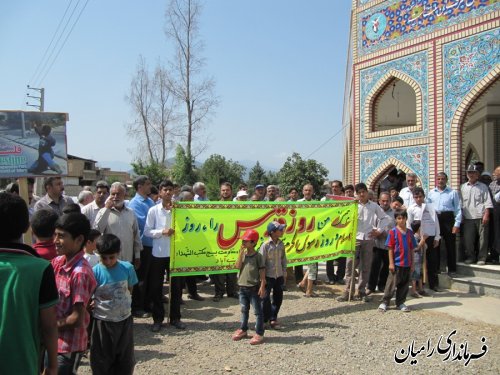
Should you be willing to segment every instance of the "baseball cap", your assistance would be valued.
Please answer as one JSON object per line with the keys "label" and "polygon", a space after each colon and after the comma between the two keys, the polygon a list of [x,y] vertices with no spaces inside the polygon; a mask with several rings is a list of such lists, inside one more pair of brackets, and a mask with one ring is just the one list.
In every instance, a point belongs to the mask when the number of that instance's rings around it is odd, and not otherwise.
{"label": "baseball cap", "polygon": [[466,172],[476,172],[480,173],[480,170],[478,166],[473,164],[470,164],[468,167]]}
{"label": "baseball cap", "polygon": [[246,240],[253,241],[257,242],[259,240],[259,236],[258,232],[252,229],[249,229],[245,231],[241,238],[241,240]]}
{"label": "baseball cap", "polygon": [[276,221],[273,221],[269,223],[267,227],[267,231],[269,234],[277,230],[283,231],[285,229],[286,225],[284,224],[282,224]]}
{"label": "baseball cap", "polygon": [[262,184],[257,184],[255,187],[255,189],[263,188],[266,187]]}

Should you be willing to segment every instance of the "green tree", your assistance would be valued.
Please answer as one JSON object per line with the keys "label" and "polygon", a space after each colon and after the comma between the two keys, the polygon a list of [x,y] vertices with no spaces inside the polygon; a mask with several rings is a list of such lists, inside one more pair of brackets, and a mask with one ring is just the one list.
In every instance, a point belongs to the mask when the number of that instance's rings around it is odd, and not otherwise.
{"label": "green tree", "polygon": [[178,145],[176,151],[175,163],[172,169],[172,175],[175,181],[176,182],[181,185],[186,184],[191,185],[195,183],[197,179],[197,175],[193,168],[193,162],[191,158],[186,155],[184,148],[180,145]]}
{"label": "green tree", "polygon": [[249,170],[248,185],[249,189],[253,191],[253,190],[257,184],[267,184],[266,176],[266,172],[262,167],[259,162],[258,160],[255,165]]}
{"label": "green tree", "polygon": [[229,182],[233,185],[233,189],[235,189],[239,183],[243,182],[243,176],[245,172],[246,168],[237,162],[230,160],[232,159],[226,160],[226,158],[217,154],[213,154],[208,158],[207,158],[200,170],[200,179],[206,183],[208,197],[212,200],[217,200],[219,196],[219,190],[221,182]]}
{"label": "green tree", "polygon": [[133,170],[136,175],[147,175],[155,186],[159,186],[162,180],[170,176],[169,175],[167,168],[162,164],[154,162],[146,163],[141,160],[132,163]]}
{"label": "green tree", "polygon": [[280,190],[283,195],[287,194],[290,188],[294,187],[301,191],[303,186],[308,183],[314,187],[314,199],[320,199],[323,182],[327,179],[328,171],[322,164],[312,159],[305,160],[297,153],[293,153],[286,161],[278,173],[278,177]]}

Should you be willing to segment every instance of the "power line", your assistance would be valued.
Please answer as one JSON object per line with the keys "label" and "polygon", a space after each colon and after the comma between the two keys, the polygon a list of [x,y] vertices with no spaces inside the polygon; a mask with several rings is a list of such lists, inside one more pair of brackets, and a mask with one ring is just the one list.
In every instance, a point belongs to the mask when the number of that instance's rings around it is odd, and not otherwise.
{"label": "power line", "polygon": [[306,159],[310,158],[310,157],[322,148],[327,144],[341,132],[350,124],[350,121],[347,121],[338,131],[324,142],[319,146],[312,152],[307,156],[306,155]]}
{"label": "power line", "polygon": [[73,1],[74,0],[70,0],[62,17],[60,20],[58,25],[55,31],[49,44],[45,50],[45,51],[40,61],[31,78],[29,82],[34,82],[35,77],[36,77],[43,62],[47,56],[47,54],[54,41],[55,38],[62,24],[71,5]]}
{"label": "power line", "polygon": [[80,12],[77,17],[70,30],[63,42],[56,55],[47,69],[40,81],[39,84],[40,85],[42,84],[45,78],[53,66],[59,55],[66,43],[68,39],[75,27],[79,20],[89,1],[90,0],[86,0],[86,1]]}

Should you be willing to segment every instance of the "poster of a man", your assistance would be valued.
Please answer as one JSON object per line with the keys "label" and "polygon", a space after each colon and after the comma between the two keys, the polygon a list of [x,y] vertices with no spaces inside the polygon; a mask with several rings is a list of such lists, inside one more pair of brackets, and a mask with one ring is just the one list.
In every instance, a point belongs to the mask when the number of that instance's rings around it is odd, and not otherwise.
{"label": "poster of a man", "polygon": [[67,174],[66,122],[68,117],[66,113],[7,111],[0,111],[0,177],[15,177],[57,175],[63,175]]}

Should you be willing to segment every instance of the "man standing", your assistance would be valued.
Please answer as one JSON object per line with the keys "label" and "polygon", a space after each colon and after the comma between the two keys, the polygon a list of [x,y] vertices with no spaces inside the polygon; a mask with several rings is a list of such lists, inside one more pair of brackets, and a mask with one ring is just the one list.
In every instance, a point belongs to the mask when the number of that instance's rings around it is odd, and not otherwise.
{"label": "man standing", "polygon": [[493,216],[494,240],[490,256],[492,262],[497,263],[499,262],[500,250],[500,166],[497,166],[494,172],[494,179],[489,186],[491,192],[494,198],[493,203],[494,205]]}
{"label": "man standing", "polygon": [[206,185],[202,182],[196,182],[193,186],[193,192],[195,193],[194,200],[195,201],[207,201],[209,200],[206,193]]}
{"label": "man standing", "polygon": [[140,239],[139,229],[136,217],[133,211],[124,205],[124,201],[126,189],[124,185],[120,182],[116,182],[111,185],[110,196],[103,207],[98,213],[93,227],[98,230],[103,234],[109,233],[115,235],[120,239],[122,246],[122,250],[120,254],[120,258],[133,264],[137,270],[140,265],[140,253],[142,250],[142,245]]}
{"label": "man standing", "polygon": [[142,175],[135,178],[133,185],[136,192],[135,196],[129,201],[128,208],[134,211],[138,223],[140,236],[143,249],[140,254],[140,266],[137,271],[138,283],[134,286],[132,299],[133,301],[132,309],[135,311],[136,315],[149,315],[143,313],[150,310],[150,306],[148,286],[148,275],[152,255],[153,238],[144,235],[144,229],[148,212],[151,207],[155,206],[155,203],[149,196],[151,192],[152,183],[148,176]]}
{"label": "man standing", "polygon": [[[346,262],[346,258],[342,257],[335,260],[328,260],[326,263],[326,271],[328,283],[332,285],[336,283],[343,285],[344,281]],[[331,194],[337,196],[344,196],[343,189],[343,183],[338,180],[333,180],[331,183]],[[337,262],[337,274],[334,273],[334,262]],[[328,199],[325,197],[321,199],[323,200]]]}
{"label": "man standing", "polygon": [[62,215],[63,208],[68,204],[74,204],[73,200],[69,197],[65,197],[63,194],[64,190],[64,184],[60,176],[52,176],[45,179],[44,186],[46,193],[34,206],[34,211],[37,211],[41,209],[51,209],[55,211],[58,215]]}
{"label": "man standing", "polygon": [[470,165],[467,170],[467,177],[468,181],[461,186],[462,209],[464,229],[464,244],[466,257],[465,264],[471,264],[475,262],[476,256],[474,248],[477,237],[479,237],[479,251],[477,255],[477,265],[485,265],[487,255],[489,215],[489,208],[493,208],[493,206],[488,187],[482,183],[478,181],[480,174],[479,169],[477,165]]}
{"label": "man standing", "polygon": [[277,187],[274,185],[268,185],[266,191],[266,197],[263,199],[266,201],[275,201],[277,197]]}
{"label": "man standing", "polygon": [[[389,261],[388,250],[385,244],[389,231],[395,227],[394,213],[390,205],[391,201],[389,191],[382,191],[379,196],[379,205],[388,217],[387,225],[382,233],[376,235],[374,244],[372,261],[366,294],[369,295],[378,287],[379,292],[384,292],[386,282],[388,277],[389,269]],[[377,218],[377,225],[379,224],[379,220]]]}
{"label": "man standing", "polygon": [[407,208],[411,206],[414,202],[413,195],[413,191],[416,186],[417,176],[415,173],[408,173],[406,176],[406,181],[407,185],[408,186],[400,190],[399,196],[403,199],[404,203],[404,206]]}
{"label": "man standing", "polygon": [[[214,282],[215,286],[215,295],[213,299],[214,302],[219,302],[223,297],[225,291],[228,297],[238,299],[237,286],[237,273],[229,273],[227,274],[215,274],[210,276]],[[225,182],[220,185],[220,201],[232,201],[232,186],[229,182]]]}
{"label": "man standing", "polygon": [[83,208],[82,207],[82,212],[89,220],[92,228],[95,222],[96,216],[100,209],[104,207],[106,200],[109,196],[109,184],[105,181],[101,180],[96,183],[96,189],[94,195],[94,201]]}
{"label": "man standing", "polygon": [[427,202],[434,208],[438,216],[440,230],[440,234],[444,241],[447,257],[447,266],[448,272],[452,277],[456,272],[456,235],[459,231],[462,218],[461,204],[459,195],[457,191],[453,190],[447,186],[448,176],[443,172],[439,172],[436,178],[436,187],[430,191],[427,198]]}

